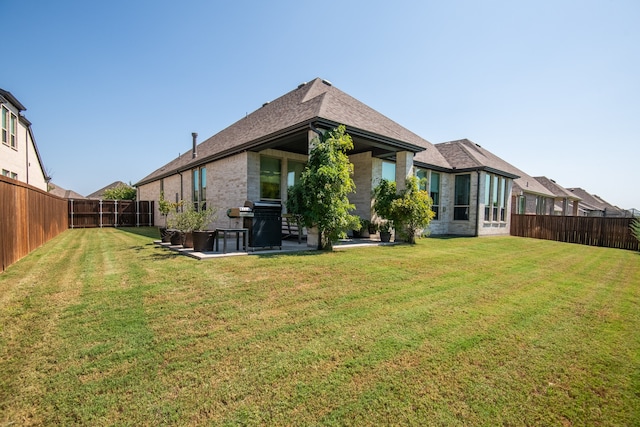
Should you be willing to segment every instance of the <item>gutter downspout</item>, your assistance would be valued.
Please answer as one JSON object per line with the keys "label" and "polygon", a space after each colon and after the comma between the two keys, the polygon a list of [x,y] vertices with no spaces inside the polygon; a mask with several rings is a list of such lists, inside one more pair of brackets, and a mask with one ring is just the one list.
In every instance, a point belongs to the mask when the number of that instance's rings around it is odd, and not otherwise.
{"label": "gutter downspout", "polygon": [[476,205],[476,216],[475,233],[474,237],[478,237],[479,236],[479,232],[480,212],[479,210],[480,202],[479,198],[480,194],[480,170],[477,170],[477,184]]}

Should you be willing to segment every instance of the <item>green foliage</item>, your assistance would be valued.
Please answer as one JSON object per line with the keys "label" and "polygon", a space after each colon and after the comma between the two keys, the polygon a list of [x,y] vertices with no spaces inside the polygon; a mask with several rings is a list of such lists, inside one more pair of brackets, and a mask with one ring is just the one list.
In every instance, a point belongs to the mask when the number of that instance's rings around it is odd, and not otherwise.
{"label": "green foliage", "polygon": [[432,204],[432,200],[427,192],[419,189],[418,184],[419,180],[415,177],[409,177],[406,181],[406,188],[396,195],[396,184],[383,179],[380,183],[374,190],[374,209],[379,216],[391,222],[381,224],[381,229],[388,231],[389,225],[392,225],[401,238],[406,240],[410,243],[415,243],[415,235],[420,231],[427,227],[434,215],[431,208]]}
{"label": "green foliage", "polygon": [[108,200],[136,200],[137,193],[136,189],[128,185],[124,184],[120,184],[113,188],[105,190],[103,195],[103,199]]}
{"label": "green foliage", "polygon": [[[173,228],[183,232],[198,231],[205,230],[210,223],[216,219],[217,208],[211,206],[207,206],[206,209],[196,210],[193,204],[187,204],[183,211],[177,212],[171,216],[168,222],[170,228]],[[171,205],[176,205],[175,203]]]}
{"label": "green foliage", "polygon": [[333,243],[349,229],[359,229],[360,223],[358,217],[349,213],[356,207],[348,201],[348,194],[355,191],[355,185],[352,178],[353,166],[349,161],[346,152],[354,148],[351,137],[345,133],[346,127],[342,125],[335,129],[314,140],[315,145],[310,153],[308,164],[302,174],[299,182],[289,191],[290,197],[287,202],[287,210],[291,213],[299,216],[307,227],[318,227],[320,248],[331,249]]}
{"label": "green foliage", "polygon": [[164,218],[165,226],[166,228],[167,221],[167,217],[169,213],[171,210],[173,204],[164,198],[164,192],[161,192],[160,195],[159,203],[158,204],[158,208],[160,213]]}
{"label": "green foliage", "polygon": [[640,218],[635,218],[632,222],[630,226],[631,231],[634,237],[639,241],[640,241]]}

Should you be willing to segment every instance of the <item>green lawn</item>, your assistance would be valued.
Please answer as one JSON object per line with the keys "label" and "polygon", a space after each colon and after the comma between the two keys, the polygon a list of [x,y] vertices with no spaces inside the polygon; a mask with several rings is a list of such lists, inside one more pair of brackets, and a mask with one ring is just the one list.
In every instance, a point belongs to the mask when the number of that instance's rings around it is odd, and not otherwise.
{"label": "green lawn", "polygon": [[67,231],[0,274],[0,425],[443,425],[526,425],[531,426],[640,425],[640,255],[634,252],[511,237],[419,240],[416,246],[357,248],[329,253],[311,252],[289,255],[233,257],[200,262],[153,246],[156,229],[92,229]]}

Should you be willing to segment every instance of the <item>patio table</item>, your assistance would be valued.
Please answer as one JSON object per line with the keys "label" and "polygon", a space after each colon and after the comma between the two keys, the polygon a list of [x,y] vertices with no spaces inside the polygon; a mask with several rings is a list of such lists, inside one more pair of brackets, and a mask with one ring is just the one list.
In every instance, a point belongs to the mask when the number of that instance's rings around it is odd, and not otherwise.
{"label": "patio table", "polygon": [[240,250],[240,236],[242,233],[243,239],[243,250],[247,251],[248,232],[248,228],[216,228],[216,251],[219,251],[219,238],[222,234],[223,244],[223,253],[227,253],[227,235],[231,236],[235,233],[236,241],[236,250]]}

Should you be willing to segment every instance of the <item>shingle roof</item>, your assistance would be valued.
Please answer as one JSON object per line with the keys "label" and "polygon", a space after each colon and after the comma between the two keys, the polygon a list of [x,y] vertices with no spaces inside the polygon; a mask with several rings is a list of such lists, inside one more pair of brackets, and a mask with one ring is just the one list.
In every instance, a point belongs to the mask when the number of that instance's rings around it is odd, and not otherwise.
{"label": "shingle roof", "polygon": [[488,168],[498,172],[503,172],[514,177],[514,192],[522,191],[550,197],[554,197],[553,193],[548,190],[532,177],[479,145],[467,139],[451,141],[434,145],[444,156],[453,169],[469,169]]}
{"label": "shingle roof", "polygon": [[87,199],[102,199],[103,195],[106,190],[115,188],[119,186],[125,186],[129,185],[121,181],[116,181],[86,196]]}
{"label": "shingle roof", "polygon": [[25,111],[26,107],[17,100],[14,95],[11,94],[11,92],[1,89],[0,90],[0,96],[12,104],[20,111]]}
{"label": "shingle roof", "polygon": [[325,80],[317,78],[310,82],[302,84],[292,91],[265,105],[204,141],[197,146],[197,158],[193,159],[191,151],[187,152],[143,178],[137,185],[143,184],[194,166],[198,164],[258,146],[274,138],[302,128],[319,120],[347,126],[347,132],[358,130],[391,143],[404,144],[416,152],[427,149],[418,153],[425,163],[448,168],[447,162],[431,143],[335,87]]}
{"label": "shingle roof", "polygon": [[601,211],[605,211],[613,215],[625,216],[625,211],[607,202],[598,196],[589,193],[585,190],[581,188],[577,187],[575,188],[567,188],[571,193],[581,198],[580,205],[587,208],[590,210]]}
{"label": "shingle roof", "polygon": [[555,181],[550,179],[546,177],[534,177],[537,181],[541,183],[544,187],[551,191],[557,198],[567,198],[573,200],[581,200],[581,198],[576,194],[559,185]]}
{"label": "shingle roof", "polygon": [[65,189],[55,184],[50,183],[50,188],[49,193],[62,198],[69,199],[84,199],[85,197],[74,191]]}

